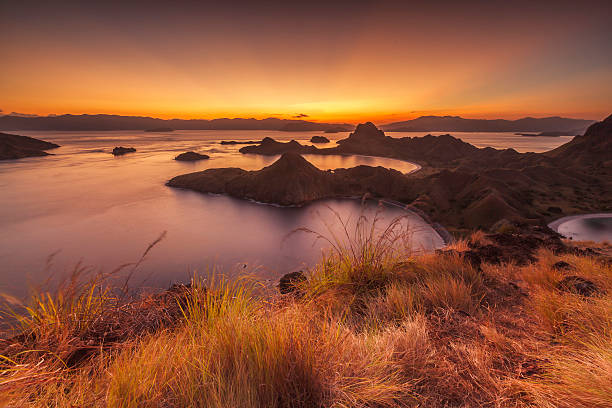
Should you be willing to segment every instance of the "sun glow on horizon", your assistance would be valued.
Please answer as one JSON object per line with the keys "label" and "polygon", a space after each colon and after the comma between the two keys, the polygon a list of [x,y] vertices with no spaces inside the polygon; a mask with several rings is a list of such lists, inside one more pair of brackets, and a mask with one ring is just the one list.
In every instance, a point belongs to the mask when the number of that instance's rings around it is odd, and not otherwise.
{"label": "sun glow on horizon", "polygon": [[75,3],[68,6],[41,2],[36,8],[16,3],[2,6],[0,35],[11,40],[2,43],[3,59],[0,78],[0,114],[15,112],[40,115],[72,113],[136,115],[169,118],[273,117],[314,121],[355,123],[368,120],[380,123],[410,119],[423,115],[455,115],[470,118],[517,118],[527,116],[562,116],[592,119],[605,118],[612,106],[612,39],[604,10],[580,8],[559,1],[553,8],[527,2],[502,6],[447,3],[442,9],[429,5],[408,5],[398,2],[383,2],[375,7],[367,2],[355,2],[348,8],[334,4],[287,5],[278,9],[245,3],[239,8],[220,5],[176,8],[155,1],[145,10],[132,5]]}

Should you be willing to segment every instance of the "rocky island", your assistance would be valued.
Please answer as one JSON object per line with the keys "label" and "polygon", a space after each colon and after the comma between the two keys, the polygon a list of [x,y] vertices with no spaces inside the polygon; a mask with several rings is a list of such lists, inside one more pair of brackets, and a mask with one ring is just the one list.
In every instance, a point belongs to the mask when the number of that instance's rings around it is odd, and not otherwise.
{"label": "rocky island", "polygon": [[515,133],[515,135],[530,137],[553,137],[568,136],[572,136],[571,132],[565,131],[545,131],[547,132],[531,133]]}
{"label": "rocky island", "polygon": [[329,143],[330,141],[327,137],[321,136],[313,136],[310,140],[311,143]]}
{"label": "rocky island", "polygon": [[365,192],[377,197],[393,197],[407,200],[410,196],[410,182],[401,172],[380,167],[360,166],[348,169],[337,169],[333,171],[320,170],[296,153],[285,153],[271,165],[256,171],[247,171],[237,168],[217,168],[175,177],[168,182],[167,186],[189,189],[205,193],[227,194],[234,197],[249,199],[260,202],[284,205],[301,205],[316,200],[325,198],[362,196]]}
{"label": "rocky island", "polygon": [[291,152],[292,153],[306,154],[311,153],[317,153],[322,152],[314,146],[305,146],[294,140],[287,142],[279,142],[269,137],[265,137],[258,145],[242,147],[239,151],[245,154],[251,153],[265,155],[274,155]]}
{"label": "rocky island", "polygon": [[[528,223],[547,222],[562,215],[590,212],[606,212],[612,210],[612,159],[610,155],[612,135],[612,116],[603,121],[592,125],[585,134],[554,150],[544,153],[519,153],[512,149],[478,148],[450,135],[397,138],[388,137],[372,123],[361,124],[345,139],[339,141],[337,147],[324,149],[302,145],[296,141],[282,143],[266,137],[259,145],[240,148],[241,153],[271,155],[284,154],[277,162],[261,170],[248,172],[237,168],[215,169],[176,177],[168,182],[168,186],[192,189],[197,191],[226,194],[236,197],[284,205],[297,205],[323,198],[369,195],[396,200],[420,210],[452,230],[489,229],[497,223],[505,221]],[[409,175],[379,167],[360,166],[350,169],[339,169],[332,171],[320,171],[298,154],[361,154],[414,161],[424,166],[422,170]]]}
{"label": "rocky island", "polygon": [[9,160],[30,157],[46,156],[50,154],[45,151],[46,150],[52,149],[60,147],[59,145],[30,137],[4,133],[0,133],[0,160]]}
{"label": "rocky island", "polygon": [[223,145],[230,145],[249,144],[259,144],[263,141],[221,141],[220,144]]}
{"label": "rocky island", "polygon": [[187,151],[189,152],[182,153],[177,156],[176,156],[174,160],[179,161],[196,161],[208,159],[211,157],[209,156],[204,154],[200,154],[192,151]]}
{"label": "rocky island", "polygon": [[132,147],[128,147],[118,146],[120,147],[115,147],[112,152],[113,155],[115,156],[119,156],[124,155],[130,153],[132,153],[136,151],[136,149]]}

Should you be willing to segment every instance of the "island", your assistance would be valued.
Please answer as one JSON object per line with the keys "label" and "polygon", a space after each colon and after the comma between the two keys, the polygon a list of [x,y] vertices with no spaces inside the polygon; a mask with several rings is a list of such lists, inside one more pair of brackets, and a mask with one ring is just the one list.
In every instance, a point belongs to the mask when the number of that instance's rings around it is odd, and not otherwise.
{"label": "island", "polygon": [[204,154],[200,154],[192,151],[188,151],[180,154],[176,156],[174,160],[179,161],[196,161],[208,159],[211,157],[209,156]]}
{"label": "island", "polygon": [[220,144],[223,145],[228,145],[251,144],[259,144],[263,141],[221,141]]}
{"label": "island", "polygon": [[146,129],[145,132],[173,132],[174,130],[174,129],[167,127],[157,127],[159,128]]}
{"label": "island", "polygon": [[591,120],[566,118],[556,116],[539,118],[527,117],[515,120],[497,119],[469,119],[456,116],[423,116],[410,120],[390,123],[382,126],[383,130],[393,132],[528,132],[532,133],[541,132],[552,132],[561,131],[571,135],[584,132],[586,128],[596,121]]}
{"label": "island", "polygon": [[330,141],[329,139],[323,136],[313,136],[310,140],[311,143],[329,143]]}
{"label": "island", "polygon": [[342,126],[338,126],[334,127],[329,127],[325,129],[324,128],[324,133],[330,133],[349,132],[350,130],[350,128]]}
{"label": "island", "polygon": [[410,185],[409,180],[401,172],[381,167],[359,166],[348,169],[337,169],[333,171],[324,171],[317,168],[297,153],[285,153],[271,165],[256,171],[247,171],[237,168],[216,168],[175,177],[167,182],[168,186],[193,190],[205,193],[226,194],[234,197],[248,199],[260,202],[290,206],[301,205],[316,200],[327,198],[360,196],[367,192],[376,197],[392,197],[403,199],[409,198]]}
{"label": "island", "polygon": [[52,149],[60,147],[59,145],[30,137],[4,133],[0,133],[0,160],[9,160],[30,157],[37,157],[51,155],[44,150]]}
{"label": "island", "polygon": [[[345,139],[340,140],[337,147],[320,149],[315,146],[305,146],[296,141],[279,142],[267,136],[259,145],[242,147],[239,151],[245,154],[282,155],[278,161],[262,170],[251,172],[235,168],[215,169],[175,177],[168,182],[168,186],[191,189],[202,192],[224,194],[278,205],[297,205],[323,198],[370,195],[395,200],[426,213],[432,220],[459,232],[480,228],[485,230],[504,222],[513,222],[537,224],[551,221],[561,215],[589,212],[608,212],[612,210],[612,160],[609,153],[612,149],[612,116],[592,126],[582,135],[556,149],[543,153],[520,153],[512,149],[478,148],[450,135],[396,138],[388,137],[371,122],[361,124]],[[355,154],[394,158],[419,163],[423,169],[408,175],[380,167],[359,166],[351,169],[320,170],[302,158],[300,154]]]}
{"label": "island", "polygon": [[118,146],[120,147],[115,147],[112,152],[113,155],[116,156],[121,156],[130,153],[136,152],[136,149],[132,147],[128,147]]}
{"label": "island", "polygon": [[525,136],[530,137],[552,137],[569,136],[573,136],[572,132],[564,131],[545,131],[547,132],[531,133],[515,133],[515,135]]}

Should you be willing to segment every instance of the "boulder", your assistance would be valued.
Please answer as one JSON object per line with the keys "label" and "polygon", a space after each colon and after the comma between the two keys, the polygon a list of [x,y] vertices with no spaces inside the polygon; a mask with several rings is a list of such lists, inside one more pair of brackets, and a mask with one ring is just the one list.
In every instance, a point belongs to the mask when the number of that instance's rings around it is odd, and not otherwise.
{"label": "boulder", "polygon": [[302,271],[297,271],[283,275],[280,279],[278,287],[281,294],[300,293],[299,284],[306,281],[306,277]]}
{"label": "boulder", "polygon": [[558,282],[556,286],[558,290],[571,293],[577,294],[582,296],[589,297],[602,292],[592,281],[586,279],[579,276],[567,276]]}

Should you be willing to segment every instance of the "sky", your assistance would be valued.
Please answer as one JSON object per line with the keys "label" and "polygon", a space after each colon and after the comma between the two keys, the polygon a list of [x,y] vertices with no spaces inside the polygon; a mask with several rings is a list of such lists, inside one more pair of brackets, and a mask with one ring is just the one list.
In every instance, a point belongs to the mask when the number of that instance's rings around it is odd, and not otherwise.
{"label": "sky", "polygon": [[316,121],[358,122],[364,120],[387,122],[426,115],[456,115],[475,118],[509,118],[555,115],[599,120],[612,113],[612,1],[381,1],[188,1],[0,1],[0,108],[4,114],[12,112],[41,115],[69,113],[108,113],[169,118],[264,117],[297,118]]}

